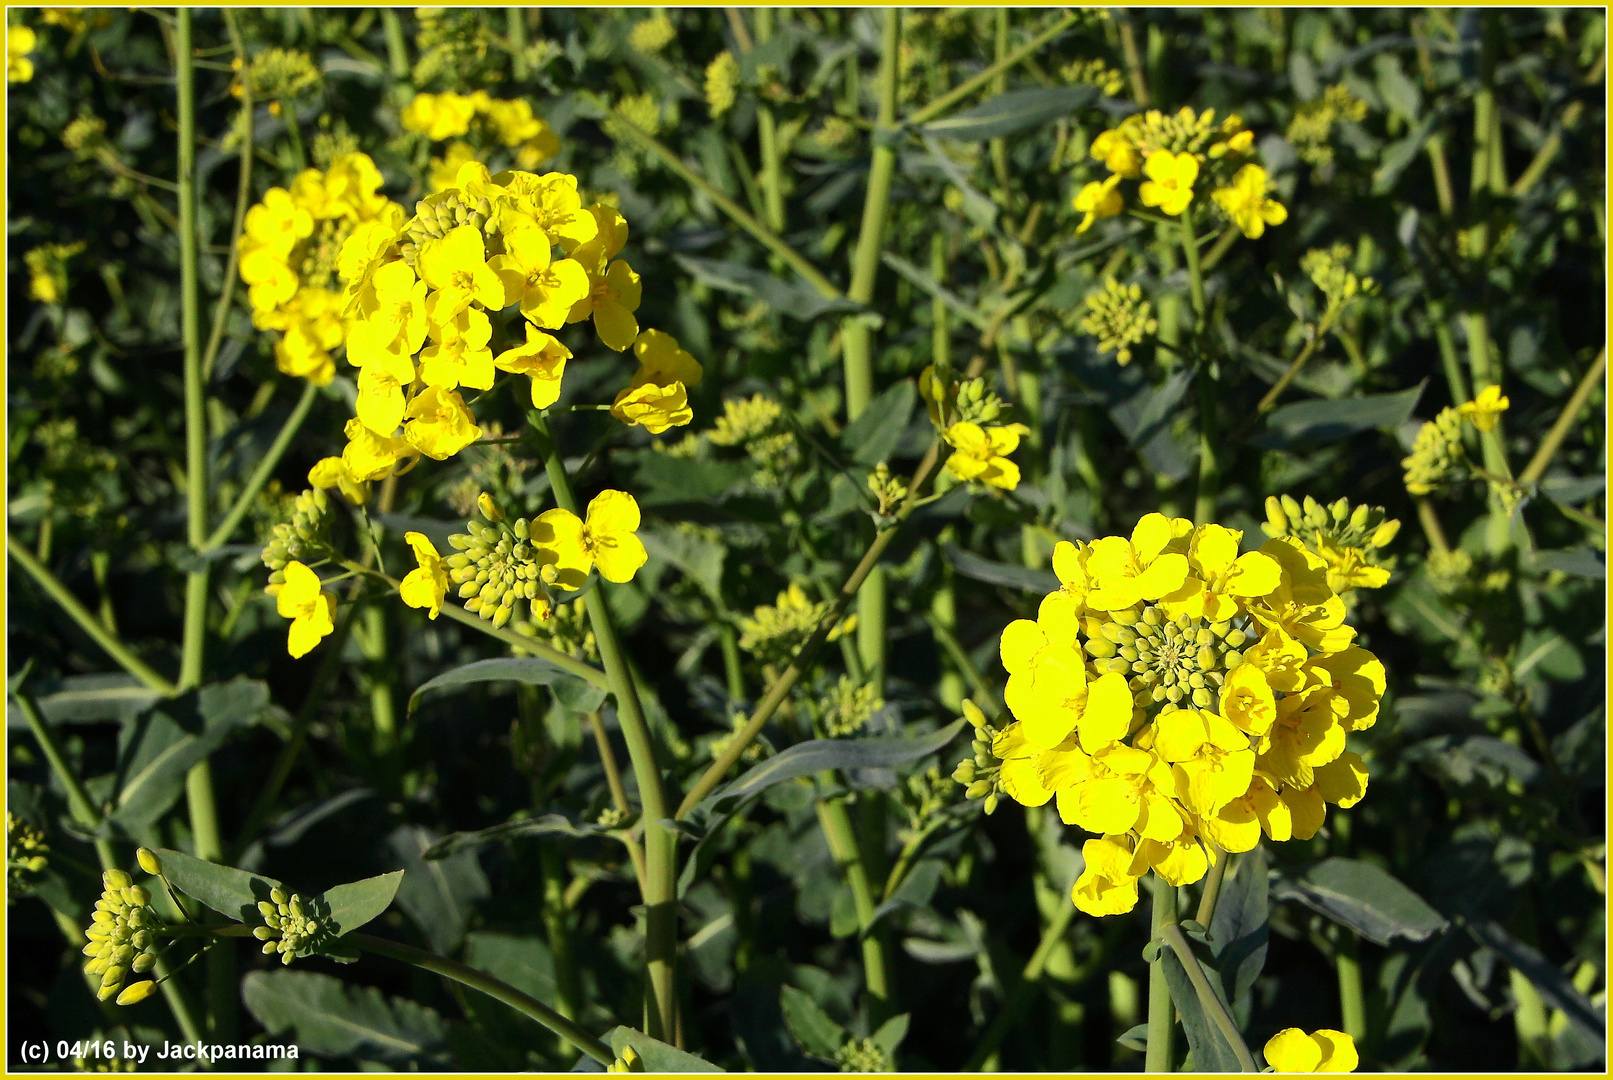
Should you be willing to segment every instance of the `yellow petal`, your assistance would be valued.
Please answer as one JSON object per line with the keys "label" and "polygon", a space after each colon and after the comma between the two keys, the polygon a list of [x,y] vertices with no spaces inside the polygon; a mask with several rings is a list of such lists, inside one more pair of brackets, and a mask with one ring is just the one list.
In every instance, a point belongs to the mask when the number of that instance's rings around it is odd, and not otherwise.
{"label": "yellow petal", "polygon": [[1125,677],[1115,672],[1107,672],[1089,686],[1086,706],[1079,723],[1079,740],[1084,751],[1093,753],[1125,737],[1132,721],[1134,704],[1132,695]]}
{"label": "yellow petal", "polygon": [[1295,1026],[1282,1030],[1268,1041],[1264,1048],[1264,1057],[1275,1072],[1315,1072],[1323,1057],[1323,1049],[1317,1041]]}
{"label": "yellow petal", "polygon": [[1336,1072],[1343,1073],[1352,1072],[1358,1067],[1359,1059],[1352,1037],[1346,1033],[1331,1029],[1319,1029],[1312,1034],[1313,1040],[1319,1044],[1323,1053],[1323,1058],[1316,1068],[1316,1072]]}
{"label": "yellow petal", "polygon": [[596,536],[619,531],[634,532],[640,527],[641,517],[639,507],[631,495],[623,491],[608,489],[596,496],[588,505],[586,521],[589,532]]}

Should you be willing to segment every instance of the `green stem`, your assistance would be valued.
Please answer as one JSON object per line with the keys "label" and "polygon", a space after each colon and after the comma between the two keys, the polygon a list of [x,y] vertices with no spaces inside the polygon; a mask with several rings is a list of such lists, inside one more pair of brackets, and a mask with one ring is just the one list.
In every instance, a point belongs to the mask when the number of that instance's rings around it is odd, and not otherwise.
{"label": "green stem", "polygon": [[738,635],[733,625],[726,622],[719,625],[719,642],[723,659],[726,688],[729,698],[734,702],[743,701],[745,691],[740,651],[738,647]]}
{"label": "green stem", "polygon": [[1421,525],[1433,551],[1443,556],[1448,556],[1451,551],[1449,543],[1431,500],[1426,496],[1418,496],[1415,500]]}
{"label": "green stem", "polygon": [[[770,105],[760,104],[757,110],[757,125],[761,162],[761,182],[768,225],[774,233],[780,234],[786,229],[780,163],[780,147],[775,115]],[[754,11],[756,26],[756,41],[758,45],[764,44],[772,37],[773,9],[758,6]]]}
{"label": "green stem", "polygon": [[302,396],[228,512],[200,547],[203,552],[211,552],[227,541],[250,510],[256,498],[269,479],[305,420],[318,394],[318,388],[311,382],[305,384]]}
{"label": "green stem", "polygon": [[344,939],[362,951],[397,960],[453,980],[507,1004],[571,1043],[588,1056],[607,1066],[614,1062],[615,1055],[611,1048],[550,1007],[502,981],[468,966],[430,952],[361,933],[352,933]]}
{"label": "green stem", "polygon": [[954,632],[954,628],[941,618],[932,613],[928,621],[933,633],[978,699],[991,700],[991,694],[983,678]]}
{"label": "green stem", "polygon": [[[1164,956],[1158,956],[1149,965],[1147,1040],[1144,1070],[1151,1073],[1175,1071],[1172,1062],[1172,1046],[1174,1031],[1174,1011],[1164,972]],[[1166,929],[1176,924],[1176,889],[1155,873],[1149,879],[1152,896],[1152,939],[1157,940],[1164,936]]]}
{"label": "green stem", "polygon": [[[1193,986],[1202,1008],[1216,1026],[1236,1056],[1242,1072],[1256,1073],[1260,1070],[1234,1022],[1215,993],[1179,925],[1173,921],[1160,928],[1159,935],[1168,943],[1180,962]],[[1150,1039],[1153,1031],[1152,1000],[1151,1002],[1150,1025]]]}
{"label": "green stem", "polygon": [[1228,853],[1217,850],[1218,857],[1206,877],[1196,913],[1195,920],[1201,926],[1208,930],[1211,924],[1229,860]]}
{"label": "green stem", "polygon": [[[229,254],[211,331],[201,365],[203,380],[210,380],[236,290],[241,239],[243,235],[245,217],[251,201],[251,181],[254,147],[254,104],[251,93],[251,79],[243,77],[240,81],[242,130],[239,157],[239,175]],[[222,13],[237,58],[245,65],[248,57],[232,11],[223,7]]]}
{"label": "green stem", "polygon": [[1219,455],[1216,428],[1216,410],[1219,392],[1212,365],[1207,361],[1201,361],[1197,381],[1200,428],[1200,457],[1198,483],[1195,502],[1194,522],[1201,525],[1211,523],[1215,517],[1220,475]]}
{"label": "green stem", "polygon": [[[490,622],[453,604],[444,604],[441,614],[548,661],[602,689],[609,689],[610,681],[606,673],[536,640],[521,635],[506,628],[494,628]],[[395,590],[399,584],[395,579],[385,578]]]}
{"label": "green stem", "polygon": [[[43,717],[31,695],[19,689],[13,693],[31,731],[50,765],[65,789],[69,808],[74,820],[89,830],[99,826],[101,817],[82,784],[67,762],[64,752]],[[103,870],[117,866],[111,842],[103,838],[96,838],[94,845]]]}
{"label": "green stem", "polygon": [[1583,110],[1583,102],[1573,100],[1565,108],[1562,116],[1527,167],[1510,189],[1509,193],[1512,198],[1519,198],[1528,193],[1549,168],[1561,147],[1563,130],[1575,125]]}
{"label": "green stem", "polygon": [[295,171],[300,172],[308,168],[308,157],[300,131],[300,126],[294,103],[282,98],[280,104],[280,114],[286,130],[292,154],[292,164]]}
{"label": "green stem", "polygon": [[1066,15],[1051,27],[1021,47],[1007,54],[975,76],[905,118],[904,127],[921,125],[941,115],[976,91],[988,85],[999,76],[1039,50],[1075,23],[1081,17],[1077,12]]}
{"label": "green stem", "polygon": [[527,47],[527,32],[525,20],[526,10],[520,7],[507,8],[506,20],[508,41],[511,54],[512,74],[515,81],[522,82],[527,78],[526,64],[524,54]]}
{"label": "green stem", "polygon": [[894,1012],[893,992],[885,946],[885,935],[877,928],[870,932],[877,903],[854,827],[843,799],[830,798],[817,801],[817,813],[831,854],[852,890],[857,915],[864,966],[864,980],[870,999],[870,1021],[876,1026]]}
{"label": "green stem", "polygon": [[1448,313],[1442,301],[1432,300],[1428,303],[1429,318],[1434,332],[1453,405],[1458,405],[1472,399],[1472,395],[1467,386],[1451,328]]}
{"label": "green stem", "polygon": [[[589,723],[592,730],[615,808],[625,819],[630,819],[633,813],[621,777],[619,766],[612,747],[600,713],[596,711],[588,715]],[[642,896],[646,888],[646,866],[642,847],[629,836],[623,835],[621,839],[627,849]]]}
{"label": "green stem", "polygon": [[1342,930],[1336,957],[1337,976],[1341,1002],[1342,1025],[1344,1030],[1359,1046],[1365,1042],[1367,1035],[1367,1024],[1362,976],[1358,956],[1358,936],[1354,931]]}
{"label": "green stem", "polygon": [[573,938],[569,910],[564,900],[566,869],[560,850],[553,844],[539,845],[540,865],[544,880],[543,915],[555,970],[558,1011],[569,1020],[577,1019],[584,1004],[575,957],[571,944]]}
{"label": "green stem", "polygon": [[7,551],[35,581],[49,597],[57,603],[89,637],[126,670],[153,691],[164,696],[173,696],[179,692],[178,688],[135,656],[119,638],[108,631],[47,568],[36,559],[31,551],[7,531],[6,537]]}
{"label": "green stem", "polygon": [[938,444],[933,444],[910,481],[908,499],[898,513],[897,523],[879,531],[861,560],[841,588],[833,605],[785,669],[772,683],[747,722],[686,795],[678,808],[675,819],[681,820],[712,791],[738,760],[813,661],[833,628],[838,624],[853,599],[910,512],[924,482],[935,467],[939,457]]}
{"label": "green stem", "polygon": [[390,74],[396,82],[403,83],[409,79],[411,72],[407,47],[401,23],[394,9],[382,7],[379,11],[386,39]]}
{"label": "green stem", "polygon": [[1607,353],[1605,344],[1571,396],[1518,479],[1519,483],[1525,487],[1532,486],[1540,480],[1594,390],[1601,385],[1606,366]]}
{"label": "green stem", "polygon": [[1077,909],[1070,902],[1061,902],[1044,931],[1035,951],[1020,973],[1020,978],[1011,991],[998,1014],[961,1071],[966,1072],[979,1072],[991,1056],[996,1053],[1014,1023],[1022,1018],[1023,1012],[1035,987],[1041,980],[1049,957],[1063,939]]}
{"label": "green stem", "polygon": [[[675,964],[677,943],[676,882],[676,833],[661,824],[669,816],[661,772],[628,662],[622,650],[601,582],[583,597],[608,681],[641,797],[646,862],[645,885],[648,1031],[651,1037],[670,1040],[677,1026]],[[576,514],[579,509],[559,451],[542,417],[533,422],[539,451],[543,457],[557,505]]]}
{"label": "green stem", "polygon": [[712,201],[721,211],[795,271],[825,299],[842,299],[844,294],[808,260],[749,213],[713,186],[685,163],[673,151],[625,118],[617,117],[613,122],[671,170]]}

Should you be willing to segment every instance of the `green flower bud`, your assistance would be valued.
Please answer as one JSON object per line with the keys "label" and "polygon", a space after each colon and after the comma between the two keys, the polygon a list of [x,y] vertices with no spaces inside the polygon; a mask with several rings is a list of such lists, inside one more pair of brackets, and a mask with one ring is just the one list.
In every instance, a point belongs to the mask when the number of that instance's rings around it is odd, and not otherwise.
{"label": "green flower bud", "polygon": [[[277,887],[271,890],[271,900],[277,907],[285,905],[290,897],[281,889]],[[260,911],[263,904],[260,903]]]}
{"label": "green flower bud", "polygon": [[131,877],[123,871],[116,869],[108,869],[103,874],[103,883],[108,890],[119,891],[127,887],[133,883]]}
{"label": "green flower bud", "polygon": [[130,965],[131,971],[137,974],[143,974],[151,969],[155,964],[157,957],[156,953],[143,952],[134,957]]}
{"label": "green flower bud", "polygon": [[138,863],[147,874],[157,876],[162,874],[162,864],[157,855],[149,849],[142,847],[137,850],[136,855]]}
{"label": "green flower bud", "polygon": [[132,1006],[148,998],[157,989],[157,984],[149,979],[141,982],[130,985],[119,994],[115,1003],[120,1006]]}

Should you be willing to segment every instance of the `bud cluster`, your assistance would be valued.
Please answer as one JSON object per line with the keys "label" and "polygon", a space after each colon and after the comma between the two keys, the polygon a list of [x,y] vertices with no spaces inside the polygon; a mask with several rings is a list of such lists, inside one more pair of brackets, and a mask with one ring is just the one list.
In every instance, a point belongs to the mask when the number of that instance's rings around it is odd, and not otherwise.
{"label": "bud cluster", "polygon": [[628,1073],[637,1072],[641,1073],[645,1071],[644,1063],[638,1054],[631,1046],[626,1046],[621,1052],[604,1071],[611,1073]]}
{"label": "bud cluster", "polygon": [[909,827],[915,831],[922,829],[951,803],[956,792],[956,785],[940,771],[939,766],[933,765],[923,772],[914,774],[906,778],[896,792],[897,801],[907,815]]}
{"label": "bud cluster", "polygon": [[994,392],[987,388],[986,380],[982,377],[950,382],[931,365],[922,372],[919,379],[919,391],[926,402],[932,423],[944,430],[958,423],[968,422],[983,426],[995,424],[1004,412],[1006,405]]}
{"label": "bud cluster", "polygon": [[457,552],[446,559],[450,580],[459,585],[458,595],[465,600],[464,608],[501,628],[512,619],[517,601],[528,601],[533,624],[547,622],[553,610],[548,587],[555,582],[556,568],[554,561],[544,561],[544,553],[531,542],[532,523],[524,517],[507,522],[501,510],[484,497],[483,512],[492,522],[467,521],[467,533],[449,535],[449,543]]}
{"label": "bud cluster", "polygon": [[287,895],[281,888],[273,888],[270,901],[260,901],[257,906],[267,925],[253,928],[253,936],[263,942],[263,954],[269,955],[279,954],[283,964],[289,965],[294,957],[312,955],[332,935],[327,912],[315,911],[321,903],[316,899],[305,899],[296,894]]}
{"label": "bud cluster", "polygon": [[[322,489],[310,489],[296,496],[289,521],[273,525],[269,539],[261,554],[262,561],[272,572],[281,572],[289,562],[316,563],[330,556],[328,498]],[[279,583],[271,575],[270,583]]]}
{"label": "bud cluster", "polygon": [[1410,455],[1402,460],[1406,488],[1411,495],[1428,495],[1440,490],[1452,482],[1465,477],[1467,460],[1461,439],[1461,417],[1456,409],[1446,408],[1419,429]]}
{"label": "bud cluster", "polygon": [[129,974],[143,974],[153,967],[159,956],[158,935],[165,925],[150,905],[150,893],[144,888],[134,884],[129,874],[115,868],[103,873],[103,893],[95,904],[91,924],[85,931],[88,941],[82,952],[90,958],[83,971],[102,977],[97,997],[103,1001],[115,995],[117,1005],[131,1005],[149,996],[156,984],[147,980],[124,987]]}
{"label": "bud cluster", "polygon": [[810,706],[824,736],[828,738],[842,738],[850,736],[865,727],[875,714],[884,708],[885,703],[876,684],[860,685],[848,676],[841,676],[833,690]]}
{"label": "bud cluster", "polygon": [[1219,692],[1227,673],[1243,661],[1242,647],[1252,641],[1247,617],[1207,624],[1184,614],[1173,619],[1154,604],[1110,613],[1113,621],[1101,625],[1099,634],[1084,642],[1085,651],[1094,658],[1098,672],[1113,671],[1127,676],[1137,705],[1144,708],[1160,704],[1162,713],[1189,707],[1214,710],[1219,706]]}
{"label": "bud cluster", "polygon": [[50,849],[44,841],[43,833],[12,812],[7,811],[8,857],[8,879],[12,890],[19,890],[27,885],[26,875],[38,874],[44,870],[48,862],[47,855]]}
{"label": "bud cluster", "polygon": [[1116,352],[1116,361],[1124,367],[1132,357],[1131,346],[1140,343],[1158,331],[1158,321],[1152,315],[1151,305],[1143,298],[1138,284],[1122,285],[1112,278],[1108,278],[1103,290],[1094,291],[1085,298],[1087,312],[1080,322],[1081,329],[1098,339],[1099,352]]}
{"label": "bud cluster", "polygon": [[973,701],[965,699],[962,705],[963,715],[975,730],[975,736],[971,744],[972,758],[963,760],[953,771],[952,780],[966,786],[965,796],[971,800],[983,800],[986,814],[992,814],[998,805],[1002,788],[1000,775],[1002,766],[991,750],[999,733],[986,719],[985,715]]}
{"label": "bud cluster", "polygon": [[907,484],[899,477],[893,477],[886,462],[880,462],[869,474],[867,480],[868,487],[878,501],[878,514],[882,517],[889,516],[893,510],[905,500],[909,492]]}
{"label": "bud cluster", "polygon": [[889,1053],[871,1038],[853,1038],[845,1043],[834,1055],[842,1073],[874,1073],[894,1071],[894,1063]]}
{"label": "bud cluster", "polygon": [[[429,196],[417,203],[415,216],[408,221],[404,228],[405,239],[399,249],[401,256],[410,267],[414,267],[420,246],[429,240],[444,237],[455,228],[469,224],[486,233],[484,227],[492,212],[491,201],[485,196],[473,198],[459,188]],[[486,241],[497,244],[497,234],[487,234]],[[488,255],[497,253],[489,250]]]}

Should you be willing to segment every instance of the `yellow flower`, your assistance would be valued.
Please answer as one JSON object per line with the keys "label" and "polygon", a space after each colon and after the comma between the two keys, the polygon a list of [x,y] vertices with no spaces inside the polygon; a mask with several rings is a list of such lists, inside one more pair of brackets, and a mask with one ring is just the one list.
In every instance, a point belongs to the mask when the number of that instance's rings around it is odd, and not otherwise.
{"label": "yellow flower", "polygon": [[1247,238],[1256,239],[1262,235],[1267,225],[1279,225],[1286,221],[1287,209],[1274,200],[1265,197],[1271,185],[1265,170],[1256,164],[1244,164],[1234,177],[1230,187],[1215,190],[1211,195],[1214,200]]}
{"label": "yellow flower", "polygon": [[348,360],[357,367],[379,365],[391,370],[399,381],[406,385],[413,379],[414,374],[410,358],[421,348],[427,333],[426,303],[427,287],[404,262],[398,261],[379,266],[370,277],[369,287],[359,299],[355,311],[359,317],[348,329]]}
{"label": "yellow flower", "polygon": [[422,93],[416,95],[401,112],[400,119],[405,130],[425,134],[431,141],[438,141],[467,133],[477,108],[471,98],[453,93],[434,94]]}
{"label": "yellow flower", "polygon": [[430,159],[428,170],[429,193],[434,194],[447,190],[455,186],[459,171],[467,163],[476,160],[477,156],[476,150],[468,142],[456,141],[449,144],[442,157]]}
{"label": "yellow flower", "polygon": [[538,527],[533,531],[533,543],[553,553],[556,559],[556,584],[568,590],[580,589],[590,570],[597,567],[601,577],[615,583],[627,583],[647,560],[647,551],[635,534],[641,520],[638,505],[629,493],[606,489],[590,502],[585,522],[569,511],[557,507],[538,516]]}
{"label": "yellow flower", "polygon": [[519,304],[523,315],[537,325],[549,329],[559,328],[567,322],[573,307],[588,296],[591,286],[589,275],[581,263],[569,258],[551,260],[553,240],[541,227],[525,226],[503,234],[505,253],[494,257],[488,262],[504,286],[504,305]]}
{"label": "yellow flower", "polygon": [[1157,149],[1148,155],[1144,168],[1149,179],[1140,186],[1139,197],[1144,205],[1157,207],[1164,213],[1171,216],[1180,215],[1193,199],[1193,185],[1199,175],[1199,164],[1193,154],[1185,152],[1175,154],[1163,149]]}
{"label": "yellow flower", "polygon": [[499,201],[493,220],[500,221],[508,218],[511,224],[498,230],[504,232],[522,225],[535,225],[542,229],[560,245],[563,251],[571,253],[579,246],[595,239],[600,228],[594,213],[583,210],[575,176],[562,173],[550,173],[540,177],[529,174],[501,174],[498,179],[506,188],[508,194]]}
{"label": "yellow flower", "polygon": [[1484,388],[1478,395],[1476,399],[1458,406],[1458,412],[1461,417],[1468,420],[1481,432],[1489,432],[1495,428],[1500,414],[1508,409],[1511,400],[1501,394],[1500,386],[1492,384]]}
{"label": "yellow flower", "polygon": [[642,288],[639,275],[623,260],[610,261],[607,267],[603,258],[596,265],[597,269],[587,269],[589,288],[587,294],[573,305],[566,322],[579,322],[591,317],[600,339],[607,347],[619,352],[633,344],[638,336],[639,328],[634,313],[640,305]]}
{"label": "yellow flower", "polygon": [[690,423],[693,415],[687,404],[687,388],[698,385],[703,376],[703,368],[671,335],[652,328],[638,334],[632,345],[640,366],[629,386],[617,395],[611,411],[621,422],[644,427],[653,434],[658,434],[670,427]]}
{"label": "yellow flower", "polygon": [[946,462],[946,469],[963,481],[975,480],[1003,490],[1015,490],[1021,477],[1018,466],[1007,457],[1017,449],[1020,437],[1030,431],[1025,425],[1016,423],[986,429],[975,423],[964,421],[953,425],[944,432],[946,441],[955,449]]}
{"label": "yellow flower", "polygon": [[428,538],[418,532],[405,533],[405,540],[411,546],[419,565],[404,577],[399,588],[401,598],[409,606],[428,610],[429,616],[433,621],[438,617],[448,586],[448,578],[443,559]]}
{"label": "yellow flower", "polygon": [[1111,611],[1129,608],[1143,600],[1157,600],[1182,588],[1189,572],[1188,558],[1181,550],[1184,519],[1169,519],[1156,513],[1144,516],[1134,528],[1129,541],[1120,537],[1105,537],[1093,542],[1087,562],[1087,571],[1098,585],[1088,593],[1086,605],[1094,610]]}
{"label": "yellow flower", "polygon": [[1353,1072],[1359,1064],[1358,1056],[1352,1037],[1346,1033],[1330,1029],[1320,1029],[1308,1035],[1298,1028],[1287,1028],[1271,1038],[1264,1047],[1264,1056],[1274,1072]]}
{"label": "yellow flower", "polygon": [[1087,231],[1097,219],[1117,216],[1123,208],[1124,200],[1117,189],[1121,176],[1116,173],[1104,181],[1086,183],[1073,200],[1073,209],[1085,215],[1076,230],[1078,234]]}
{"label": "yellow flower", "polygon": [[284,568],[285,583],[268,586],[266,592],[275,596],[278,614],[292,620],[288,638],[288,652],[292,658],[301,658],[334,630],[335,597],[323,592],[321,581],[315,572],[299,561],[291,561]]}
{"label": "yellow flower", "polygon": [[1139,175],[1140,158],[1136,146],[1119,131],[1111,129],[1101,132],[1092,142],[1090,151],[1091,157],[1104,162],[1111,172],[1123,178],[1134,179]]}
{"label": "yellow flower", "polygon": [[448,232],[446,236],[429,240],[420,247],[416,267],[421,277],[433,291],[427,298],[428,318],[434,323],[441,324],[461,312],[474,301],[493,311],[504,307],[504,288],[499,276],[487,263],[482,231],[473,225],[462,225]]}
{"label": "yellow flower", "polygon": [[529,377],[531,381],[531,399],[534,408],[545,409],[555,404],[559,396],[566,363],[572,356],[571,351],[550,335],[528,322],[526,328],[526,343],[507,350],[495,357],[493,363],[500,370]]}
{"label": "yellow flower", "polygon": [[1240,613],[1239,598],[1263,597],[1277,588],[1281,580],[1281,566],[1271,556],[1256,552],[1237,555],[1242,532],[1207,523],[1195,531],[1188,558],[1196,573],[1185,581],[1183,587],[1162,598],[1162,606],[1173,615],[1185,613],[1191,617],[1214,623],[1230,619]]}
{"label": "yellow flower", "polygon": [[1082,849],[1085,867],[1072,889],[1072,899],[1077,908],[1087,914],[1099,917],[1129,912],[1136,904],[1138,897],[1137,879],[1140,875],[1132,872],[1133,851],[1127,836],[1121,835],[1086,840]]}
{"label": "yellow flower", "polygon": [[384,478],[392,473],[401,461],[419,456],[409,444],[387,434],[383,435],[369,428],[359,418],[355,417],[347,421],[344,432],[349,441],[344,448],[341,459],[352,482],[363,482]]}
{"label": "yellow flower", "polygon": [[403,439],[413,450],[437,460],[444,460],[456,454],[481,437],[482,433],[460,395],[456,391],[428,385],[408,405]]}
{"label": "yellow flower", "polygon": [[58,303],[65,297],[68,285],[67,272],[67,261],[85,249],[85,243],[79,242],[71,244],[48,244],[37,247],[27,252],[24,258],[30,273],[30,298],[51,304]]}
{"label": "yellow flower", "polygon": [[420,378],[428,386],[452,389],[460,385],[482,390],[492,389],[494,377],[494,361],[488,345],[491,337],[491,323],[485,312],[472,308],[467,308],[448,321],[432,324],[429,331],[432,343],[420,352]]}
{"label": "yellow flower", "polygon": [[310,470],[308,476],[309,483],[316,488],[323,490],[335,487],[355,506],[363,506],[367,499],[367,484],[354,477],[342,457],[329,457],[320,460]]}
{"label": "yellow flower", "polygon": [[20,24],[6,27],[6,39],[8,66],[8,83],[29,82],[34,74],[34,64],[28,56],[37,46],[37,34],[30,28]]}

